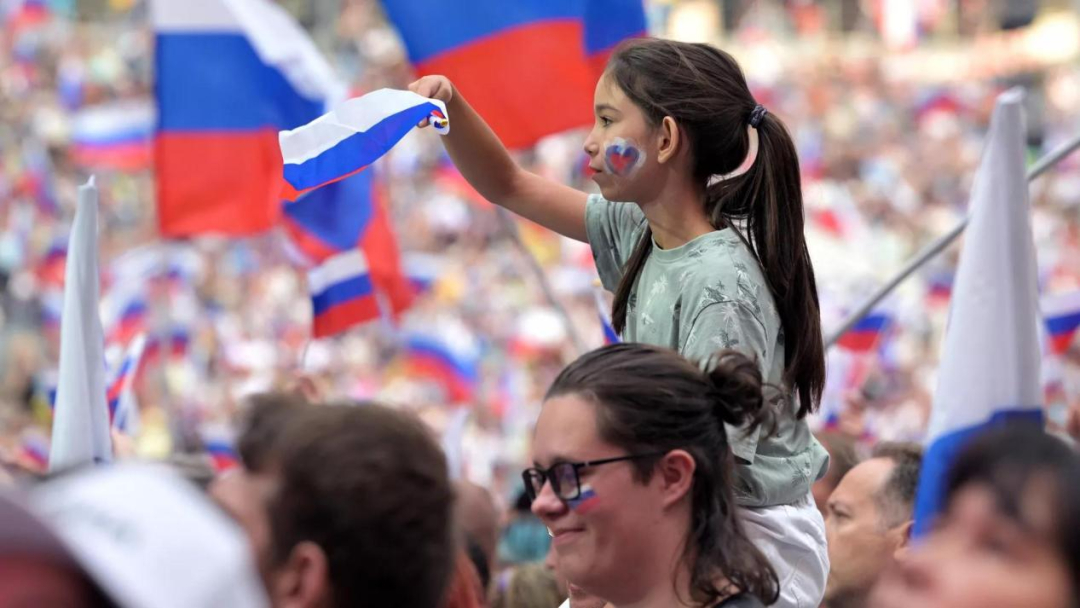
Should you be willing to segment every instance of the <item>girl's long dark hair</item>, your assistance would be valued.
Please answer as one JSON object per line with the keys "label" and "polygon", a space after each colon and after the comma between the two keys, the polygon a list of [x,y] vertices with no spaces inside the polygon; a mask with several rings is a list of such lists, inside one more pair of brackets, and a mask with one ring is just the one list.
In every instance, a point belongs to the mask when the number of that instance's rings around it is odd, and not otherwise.
{"label": "girl's long dark hair", "polygon": [[[777,576],[766,558],[748,539],[739,520],[733,491],[734,463],[724,424],[756,426],[773,422],[774,410],[766,405],[760,371],[757,364],[733,350],[717,353],[703,370],[671,350],[638,343],[608,345],[583,356],[562,371],[549,390],[546,399],[571,393],[596,403],[600,438],[632,454],[684,450],[694,458],[696,467],[693,477],[691,519],[683,555],[690,568],[692,600],[703,606],[712,606],[720,600],[740,592],[755,595],[766,604],[774,603],[780,591]],[[635,476],[644,483],[650,479],[659,458],[635,460]],[[729,585],[717,589],[716,580],[722,576]]]}
{"label": "girl's long dark hair", "polygon": [[[711,46],[654,39],[638,39],[625,42],[615,50],[605,73],[644,112],[652,126],[658,126],[666,116],[672,117],[691,143],[695,178],[705,191],[704,206],[715,228],[745,224],[747,242],[760,264],[777,307],[785,339],[784,384],[799,397],[799,417],[817,408],[825,382],[825,360],[815,276],[804,236],[804,218],[799,163],[794,144],[784,124],[772,114],[766,114],[757,127],[759,145],[756,159],[746,173],[722,181],[715,178],[734,172],[747,156],[750,144],[747,126],[757,104],[736,61],[728,54]],[[629,297],[651,250],[652,232],[647,228],[626,266],[615,296],[612,315],[614,328],[621,333],[625,327]]]}

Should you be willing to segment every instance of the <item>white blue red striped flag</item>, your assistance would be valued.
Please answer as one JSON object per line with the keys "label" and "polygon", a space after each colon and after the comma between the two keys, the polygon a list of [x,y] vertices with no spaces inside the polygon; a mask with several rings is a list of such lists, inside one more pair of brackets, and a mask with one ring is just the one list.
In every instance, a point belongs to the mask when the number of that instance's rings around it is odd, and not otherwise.
{"label": "white blue red striped flag", "polygon": [[1080,290],[1066,293],[1042,296],[1041,303],[1042,311],[1049,339],[1051,350],[1054,354],[1063,354],[1072,343],[1080,326]]}
{"label": "white blue red striped flag", "polygon": [[146,342],[146,334],[139,334],[132,339],[125,352],[122,359],[113,371],[107,390],[107,400],[112,426],[129,434],[137,433],[138,422],[138,409],[131,390],[141,359]]}
{"label": "white blue red striped flag", "polygon": [[429,99],[408,91],[381,89],[344,103],[334,110],[299,128],[280,132],[279,139],[284,165],[285,186],[282,197],[293,201],[308,192],[358,173],[384,155],[419,123],[428,118],[437,132],[444,134],[450,129],[445,105],[439,100]]}
{"label": "white blue red striped flag", "polygon": [[944,342],[915,511],[916,533],[925,533],[943,504],[944,484],[953,460],[972,436],[991,425],[1024,421],[1041,422],[1043,397],[1040,369],[1041,357],[1036,256],[1032,234],[1025,164],[1025,139],[1021,91],[1013,90],[1000,95],[994,112],[988,146],[975,179],[970,206],[970,222],[964,242],[955,283],[950,320]]}
{"label": "white blue red striped flag", "polygon": [[313,307],[313,336],[319,338],[329,336],[378,316],[379,308],[364,252],[360,250],[351,250],[331,257],[308,272],[309,286]]}

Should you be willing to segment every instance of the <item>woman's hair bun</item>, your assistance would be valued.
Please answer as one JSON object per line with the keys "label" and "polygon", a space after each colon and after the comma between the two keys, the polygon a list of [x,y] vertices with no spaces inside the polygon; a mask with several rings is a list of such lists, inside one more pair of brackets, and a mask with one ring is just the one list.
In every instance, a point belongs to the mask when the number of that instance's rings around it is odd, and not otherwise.
{"label": "woman's hair bun", "polygon": [[760,369],[756,362],[740,352],[732,350],[722,350],[713,354],[702,363],[702,369],[714,393],[714,410],[720,421],[733,426],[741,426],[749,422],[750,429],[754,429],[772,416],[766,405],[765,390]]}

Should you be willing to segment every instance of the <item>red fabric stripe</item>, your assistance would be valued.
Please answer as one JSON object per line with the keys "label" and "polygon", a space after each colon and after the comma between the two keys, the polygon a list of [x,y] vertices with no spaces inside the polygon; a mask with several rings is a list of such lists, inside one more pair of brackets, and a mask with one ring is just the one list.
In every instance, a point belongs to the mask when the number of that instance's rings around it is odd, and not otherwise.
{"label": "red fabric stripe", "polygon": [[255,234],[271,229],[279,220],[281,208],[282,163],[276,129],[264,129],[257,132],[226,134],[160,133],[155,144],[157,173],[158,217],[160,231],[163,236],[179,237],[208,232],[236,236]]}
{"label": "red fabric stripe", "polygon": [[362,237],[361,246],[369,265],[369,274],[374,288],[386,298],[390,305],[392,314],[395,318],[412,305],[415,295],[410,281],[403,271],[400,258],[400,252],[386,212],[385,193],[380,183],[376,183],[373,187],[372,197],[373,213],[366,231]]}
{"label": "red fabric stripe", "polygon": [[357,174],[367,169],[369,165],[365,166],[335,179],[325,182],[322,184],[301,190],[296,190],[294,186],[286,181],[282,181],[283,185],[282,187],[281,198],[290,201],[295,201],[305,194],[333,183],[340,181]]}
{"label": "red fabric stripe", "polygon": [[336,249],[327,244],[317,237],[301,227],[292,219],[286,215],[283,220],[283,224],[290,238],[296,247],[313,263],[317,264],[338,253]]}
{"label": "red fabric stripe", "polygon": [[444,363],[428,356],[414,354],[409,357],[409,369],[413,375],[430,378],[439,382],[446,390],[448,399],[452,402],[459,403],[470,401],[473,396],[473,388],[467,381],[463,379],[451,368]]}
{"label": "red fabric stripe", "polygon": [[356,325],[378,318],[380,314],[377,299],[372,296],[357,299],[331,308],[322,314],[315,317],[313,321],[313,333],[315,338],[321,338],[333,335]]}
{"label": "red fabric stripe", "polygon": [[514,28],[477,41],[418,64],[416,68],[420,74],[442,74],[448,76],[504,143],[509,148],[524,148],[533,145],[540,137],[591,124],[595,83],[594,68],[584,56],[582,23],[572,20],[560,20]]}
{"label": "red fabric stripe", "polygon": [[839,345],[850,350],[861,352],[867,352],[873,350],[878,342],[879,336],[879,332],[860,332],[850,331],[844,334],[838,342]]}
{"label": "red fabric stripe", "polygon": [[71,152],[73,160],[79,165],[91,167],[102,167],[119,170],[135,171],[148,168],[152,163],[153,156],[150,142],[137,142],[113,146],[74,146]]}
{"label": "red fabric stripe", "polygon": [[1075,331],[1071,331],[1063,334],[1051,336],[1051,343],[1052,351],[1056,354],[1060,354],[1064,353],[1068,350],[1072,343],[1075,335]]}

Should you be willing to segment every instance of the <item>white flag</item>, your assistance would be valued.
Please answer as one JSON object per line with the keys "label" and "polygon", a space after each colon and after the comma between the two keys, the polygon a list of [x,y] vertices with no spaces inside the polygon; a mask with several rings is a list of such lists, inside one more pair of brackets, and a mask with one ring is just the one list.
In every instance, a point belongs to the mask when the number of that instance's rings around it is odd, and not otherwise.
{"label": "white flag", "polygon": [[54,471],[89,463],[110,461],[112,457],[109,418],[106,401],[103,334],[99,313],[98,219],[98,193],[92,177],[87,184],[79,188],[78,206],[71,232],[66,263],[63,310],[61,320],[61,335],[59,373],[51,445],[49,469]]}

